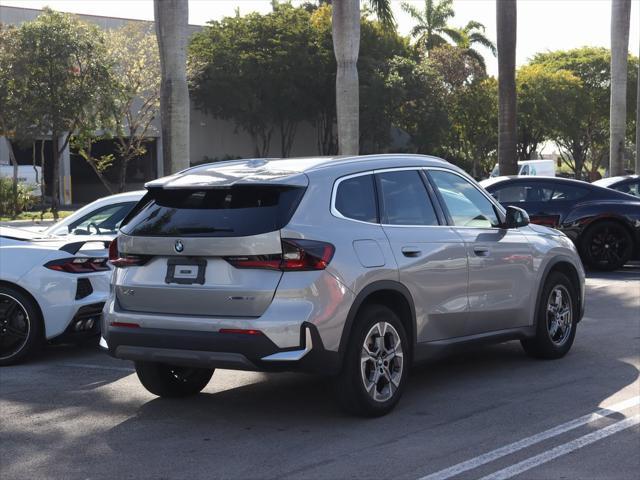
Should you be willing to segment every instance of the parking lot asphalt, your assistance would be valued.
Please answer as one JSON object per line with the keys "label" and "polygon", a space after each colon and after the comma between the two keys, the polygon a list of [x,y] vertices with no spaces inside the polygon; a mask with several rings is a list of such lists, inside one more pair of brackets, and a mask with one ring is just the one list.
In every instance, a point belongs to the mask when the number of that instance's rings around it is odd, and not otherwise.
{"label": "parking lot asphalt", "polygon": [[586,314],[579,326],[573,350],[561,361],[536,361],[525,356],[517,341],[463,351],[413,369],[404,397],[394,412],[380,419],[351,418],[341,412],[333,400],[325,379],[297,374],[263,374],[219,370],[201,395],[180,401],[155,398],[140,386],[130,363],[113,359],[94,349],[69,346],[50,347],[34,362],[0,369],[0,479],[190,479],[231,478],[254,479],[299,478],[336,479],[340,478],[451,479],[637,479],[640,465],[640,267],[633,266],[611,274],[592,274],[587,282]]}

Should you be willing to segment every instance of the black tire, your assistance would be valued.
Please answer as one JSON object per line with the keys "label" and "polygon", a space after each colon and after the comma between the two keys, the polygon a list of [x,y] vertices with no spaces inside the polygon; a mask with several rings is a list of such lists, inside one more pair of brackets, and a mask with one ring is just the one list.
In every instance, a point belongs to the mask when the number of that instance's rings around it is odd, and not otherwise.
{"label": "black tire", "polygon": [[[547,359],[557,359],[566,355],[570,349],[575,339],[577,321],[580,307],[576,288],[571,282],[567,276],[559,272],[552,272],[546,281],[539,302],[536,323],[536,334],[533,338],[521,340],[522,346],[526,353],[534,358]],[[566,308],[570,314],[570,318],[559,320],[555,313],[549,310],[549,304],[552,300],[552,296],[557,291],[564,292],[568,295],[570,303]],[[562,324],[570,328],[570,332],[565,332],[557,325]],[[554,330],[554,320],[557,324]]]}
{"label": "black tire", "polygon": [[627,229],[620,223],[612,221],[601,221],[589,227],[584,236],[581,242],[583,258],[588,266],[596,270],[609,271],[615,270],[625,265],[631,257],[633,252],[633,240],[631,235]]}
{"label": "black tire", "polygon": [[43,322],[39,308],[33,299],[18,289],[7,286],[0,286],[0,366],[13,365],[27,360],[42,347],[44,336]]}
{"label": "black tire", "polygon": [[[393,409],[398,402],[406,385],[410,359],[410,347],[403,324],[392,310],[385,306],[373,304],[364,307],[357,315],[345,354],[341,371],[335,380],[335,393],[342,407],[349,413],[361,416],[375,417],[384,415]],[[382,324],[385,329],[383,336],[377,335],[385,345],[384,349],[388,354],[384,355],[388,360],[382,360],[383,352],[382,348],[376,361],[372,356],[367,362],[361,362],[361,355],[364,350],[365,340],[376,326]],[[369,378],[370,394],[365,385],[365,375]],[[399,349],[393,347],[389,342],[394,342],[398,346],[397,339],[399,339]],[[381,376],[374,384],[373,379],[378,377],[378,371]],[[397,385],[386,379],[394,378]],[[385,324],[393,326],[390,330]],[[395,355],[392,351],[402,355]],[[375,400],[373,395],[378,396]]]}
{"label": "black tire", "polygon": [[171,398],[191,396],[199,393],[209,382],[214,372],[214,369],[186,367],[169,365],[156,362],[139,361],[134,363],[137,375],[141,383],[149,392],[158,396]]}

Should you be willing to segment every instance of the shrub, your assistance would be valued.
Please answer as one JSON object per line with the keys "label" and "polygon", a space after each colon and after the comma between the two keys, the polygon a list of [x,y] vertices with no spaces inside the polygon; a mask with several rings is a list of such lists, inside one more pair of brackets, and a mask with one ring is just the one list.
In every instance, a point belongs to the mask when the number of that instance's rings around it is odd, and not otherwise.
{"label": "shrub", "polygon": [[0,177],[0,216],[8,216],[15,217],[25,210],[31,208],[35,203],[35,198],[32,193],[32,189],[30,185],[19,183],[18,182],[17,197],[14,201],[13,182],[12,178],[4,177]]}

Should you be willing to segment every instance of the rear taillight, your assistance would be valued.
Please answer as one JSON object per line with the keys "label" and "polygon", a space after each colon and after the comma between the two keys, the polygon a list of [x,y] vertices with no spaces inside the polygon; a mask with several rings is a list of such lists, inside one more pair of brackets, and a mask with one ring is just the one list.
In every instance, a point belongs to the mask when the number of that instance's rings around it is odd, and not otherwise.
{"label": "rear taillight", "polygon": [[44,265],[46,268],[57,271],[80,274],[81,273],[90,273],[102,271],[108,271],[109,267],[107,263],[107,258],[101,257],[96,258],[90,257],[72,257],[50,261]]}
{"label": "rear taillight", "polygon": [[241,256],[225,257],[228,262],[237,268],[262,269],[268,269],[286,271],[299,271],[324,270],[332,259],[336,248],[331,243],[302,239],[282,239],[282,255]]}
{"label": "rear taillight", "polygon": [[121,254],[118,250],[118,246],[117,237],[109,244],[109,261],[113,266],[121,268],[133,266],[139,266],[145,264],[148,260],[148,256],[137,255],[127,254]]}

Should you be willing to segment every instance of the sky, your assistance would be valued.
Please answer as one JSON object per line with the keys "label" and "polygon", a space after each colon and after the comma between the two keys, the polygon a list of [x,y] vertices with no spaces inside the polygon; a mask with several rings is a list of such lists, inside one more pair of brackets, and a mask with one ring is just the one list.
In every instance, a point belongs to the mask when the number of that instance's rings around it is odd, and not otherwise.
{"label": "sky", "polygon": [[[585,45],[610,47],[610,20],[611,0],[518,0],[517,65],[523,64],[537,52],[552,50],[576,48]],[[40,9],[47,5],[56,10],[78,13],[148,20],[153,20],[153,0],[0,0],[0,5],[15,6]],[[236,7],[244,14],[254,11],[265,13],[271,10],[270,0],[189,0],[189,23],[201,25],[212,19],[217,19],[234,14]],[[495,0],[454,0],[455,16],[450,22],[452,26],[463,26],[471,19],[485,24],[487,36],[495,41],[496,31]],[[640,47],[640,0],[632,0],[630,38],[629,49],[637,57]],[[400,33],[407,34],[413,25],[411,18],[401,10],[401,0],[392,0],[392,6]],[[489,73],[495,75],[497,71],[497,62],[488,51],[484,50]],[[421,8],[425,0],[407,0]],[[294,0],[293,4],[301,2]]]}

